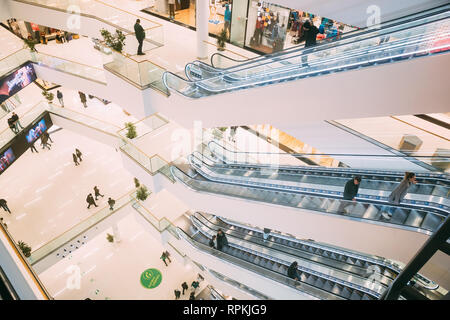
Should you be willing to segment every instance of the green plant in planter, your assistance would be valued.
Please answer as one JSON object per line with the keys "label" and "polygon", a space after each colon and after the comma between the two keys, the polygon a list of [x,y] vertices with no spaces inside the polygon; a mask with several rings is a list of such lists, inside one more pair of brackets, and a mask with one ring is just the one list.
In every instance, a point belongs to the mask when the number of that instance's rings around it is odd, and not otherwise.
{"label": "green plant in planter", "polygon": [[137,189],[140,185],[140,184],[139,180],[135,177],[134,180],[135,186]]}
{"label": "green plant in planter", "polygon": [[223,51],[225,50],[225,46],[227,39],[227,32],[225,28],[223,29],[222,29],[217,38],[217,43],[218,49],[219,51]]}
{"label": "green plant in planter", "polygon": [[35,47],[36,43],[34,40],[26,39],[24,39],[24,42],[27,47],[28,45],[28,47],[32,52],[36,52],[36,51]]}
{"label": "green plant in planter", "polygon": [[107,236],[106,238],[109,242],[113,243],[111,242],[114,242],[114,236],[108,233],[107,232]]}
{"label": "green plant in planter", "polygon": [[130,122],[124,123],[127,130],[126,137],[130,139],[132,139],[136,137],[137,135],[136,128],[134,124]]}
{"label": "green plant in planter", "polygon": [[48,102],[48,103],[52,103],[52,102],[54,98],[54,94],[50,92],[46,91],[48,90],[43,90],[45,91],[42,91],[42,95],[45,97]]}
{"label": "green plant in planter", "polygon": [[146,187],[146,186],[143,185],[138,188],[136,193],[136,197],[138,200],[145,201],[150,194],[150,193]]}
{"label": "green plant in planter", "polygon": [[18,245],[25,257],[30,257],[31,255],[31,250],[32,250],[30,246],[24,242],[22,241],[18,241]]}
{"label": "green plant in planter", "polygon": [[106,45],[114,50],[120,52],[118,53],[122,53],[123,48],[125,44],[125,38],[126,38],[122,31],[116,29],[116,32],[113,36],[108,30],[104,29],[101,29],[100,32],[102,36],[104,39]]}

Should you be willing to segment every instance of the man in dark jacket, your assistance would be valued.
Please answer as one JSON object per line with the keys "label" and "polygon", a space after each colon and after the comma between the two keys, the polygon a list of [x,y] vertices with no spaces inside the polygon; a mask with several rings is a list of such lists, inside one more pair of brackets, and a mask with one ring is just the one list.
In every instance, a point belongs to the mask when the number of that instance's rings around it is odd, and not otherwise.
{"label": "man in dark jacket", "polygon": [[215,248],[215,243],[216,237],[214,234],[211,239],[209,241],[209,245],[211,248]]}
{"label": "man in dark jacket", "polygon": [[217,235],[217,248],[218,250],[222,250],[224,246],[228,245],[228,243],[227,239],[225,235],[221,229],[219,229]]}
{"label": "man in dark jacket", "polygon": [[86,101],[87,103],[86,95],[82,92],[79,91],[78,93],[79,93],[80,100],[84,106],[86,108],[87,108],[87,104]]}
{"label": "man in dark jacket", "polygon": [[288,277],[289,277],[297,281],[298,281],[300,277],[299,277],[297,269],[298,265],[298,264],[295,260],[289,267],[287,273]]}
{"label": "man in dark jacket", "polygon": [[11,214],[11,212],[8,206],[7,205],[7,201],[4,199],[0,199],[0,207],[4,208],[3,209]]}
{"label": "man in dark jacket", "polygon": [[115,204],[115,200],[113,200],[113,199],[109,197],[108,200],[108,204],[110,207],[111,212],[113,210],[115,209],[113,208]]}
{"label": "man in dark jacket", "polygon": [[12,117],[7,120],[9,126],[12,131],[16,134],[18,133],[18,129],[17,131],[15,124],[14,125],[14,121]]}
{"label": "man in dark jacket", "polygon": [[21,131],[20,130],[19,127],[19,125],[21,129],[25,129],[24,128],[21,124],[19,120],[19,116],[14,112],[13,111],[11,119],[14,121],[14,124],[16,128],[17,132]]}
{"label": "man in dark jacket", "polygon": [[[311,47],[315,45],[316,45],[316,38],[318,33],[323,33],[315,26],[308,20],[303,24],[303,33],[305,40],[305,48]],[[308,58],[307,54],[312,51],[310,50],[305,50],[303,55],[302,58],[302,65],[303,67],[308,66],[307,62]]]}
{"label": "man in dark jacket", "polygon": [[98,207],[96,204],[94,199],[91,193],[87,196],[86,200],[88,204],[89,204],[87,208],[89,209],[91,205],[95,205],[93,206]]}
{"label": "man in dark jacket", "polygon": [[145,38],[145,32],[143,28],[140,24],[140,19],[137,19],[135,24],[134,27],[136,37],[139,43],[137,55],[145,55],[142,51],[143,42]]}
{"label": "man in dark jacket", "polygon": [[[356,201],[356,196],[358,192],[360,183],[361,181],[361,177],[356,175],[353,179],[349,180],[346,182],[343,194],[343,199],[345,200]],[[344,213],[343,210],[344,207],[350,203],[347,201],[341,201],[340,205],[338,209],[338,213]]]}
{"label": "man in dark jacket", "polygon": [[188,290],[188,286],[186,282],[183,282],[181,286],[182,286],[182,292],[183,296],[185,292],[186,291]]}

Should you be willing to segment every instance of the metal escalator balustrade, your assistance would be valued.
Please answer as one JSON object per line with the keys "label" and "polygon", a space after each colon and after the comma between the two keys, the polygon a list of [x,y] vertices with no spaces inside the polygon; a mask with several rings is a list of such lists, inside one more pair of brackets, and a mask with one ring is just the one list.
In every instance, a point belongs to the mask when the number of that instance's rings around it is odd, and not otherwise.
{"label": "metal escalator balustrade", "polygon": [[[335,216],[340,216],[346,219],[370,223],[374,223],[390,227],[396,227],[421,233],[430,234],[442,223],[443,218],[429,211],[404,208],[379,204],[365,203],[360,202],[348,204],[348,203],[339,199],[314,195],[314,196],[298,194],[287,190],[271,190],[249,186],[242,186],[216,182],[212,181],[202,180],[197,176],[189,176],[180,169],[171,165],[170,170],[174,178],[192,190],[198,192],[242,198],[247,200],[263,202],[316,211],[325,214]],[[381,213],[391,209],[393,213],[392,218],[387,221],[382,217]],[[347,214],[345,215],[338,210],[342,202],[344,203]]]}
{"label": "metal escalator balustrade", "polygon": [[253,67],[243,68],[239,70],[222,74],[223,75],[197,81],[188,81],[174,74],[167,72],[163,74],[163,82],[169,89],[188,97],[195,98],[241,89],[299,79],[307,77],[371,66],[446,52],[450,47],[446,40],[448,39],[450,26],[447,20],[449,14],[447,12],[433,17],[437,20],[424,25],[401,31],[394,32],[389,36],[393,39],[380,45],[378,37],[366,39],[339,47],[340,53],[332,52],[333,48],[327,50],[310,53],[284,59],[283,61],[290,63],[279,66],[280,61],[267,63]]}
{"label": "metal escalator balustrade", "polygon": [[[304,192],[334,194],[342,196],[345,183],[353,176],[343,177],[329,176],[321,177],[306,175],[300,170],[298,172],[295,167],[279,169],[275,167],[271,169],[257,165],[236,165],[218,164],[204,155],[195,152],[188,157],[191,164],[197,171],[205,177],[211,180],[250,185],[262,183],[270,187],[281,187]],[[402,200],[402,203],[423,207],[438,208],[437,214],[441,210],[449,212],[450,208],[450,202],[447,195],[450,190],[448,187],[438,187],[420,182],[412,187],[408,192],[407,199]],[[361,183],[357,198],[360,199],[373,199],[388,202],[388,198],[390,193],[398,184],[402,180],[401,173],[397,173],[394,181],[365,180]]]}

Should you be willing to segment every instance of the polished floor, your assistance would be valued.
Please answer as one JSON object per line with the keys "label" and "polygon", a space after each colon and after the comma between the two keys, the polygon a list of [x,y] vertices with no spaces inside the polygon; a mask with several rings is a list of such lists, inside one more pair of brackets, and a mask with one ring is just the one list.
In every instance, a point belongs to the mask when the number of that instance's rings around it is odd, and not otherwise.
{"label": "polished floor", "polygon": [[[181,292],[181,283],[185,281],[190,285],[193,281],[197,279],[197,275],[189,265],[184,266],[172,256],[172,262],[166,267],[160,257],[162,252],[166,250],[159,241],[155,240],[135,219],[132,213],[132,208],[128,207],[122,210],[130,210],[130,214],[117,223],[122,241],[111,243],[106,240],[107,233],[113,234],[112,229],[105,231],[77,250],[68,258],[64,259],[39,275],[40,279],[46,288],[56,300],[80,300],[88,298],[92,300],[112,300],[125,299],[148,300],[174,300],[174,289],[178,288]],[[162,282],[158,287],[151,289],[143,287],[140,282],[141,273],[150,268],[157,268],[162,274]],[[81,280],[78,287],[73,279],[79,273]],[[181,296],[181,300],[188,300],[190,291]]]}

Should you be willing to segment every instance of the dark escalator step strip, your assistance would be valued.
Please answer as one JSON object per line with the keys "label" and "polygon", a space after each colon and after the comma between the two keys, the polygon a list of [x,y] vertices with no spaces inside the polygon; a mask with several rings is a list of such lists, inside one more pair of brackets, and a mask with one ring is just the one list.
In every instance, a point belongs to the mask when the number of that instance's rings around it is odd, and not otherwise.
{"label": "dark escalator step strip", "polygon": [[363,294],[363,296],[361,300],[375,300],[373,298],[368,296],[367,294]]}
{"label": "dark escalator step strip", "polygon": [[331,291],[333,293],[337,295],[340,295],[343,287],[340,285],[336,283],[335,283]]}
{"label": "dark escalator step strip", "polygon": [[323,289],[324,290],[330,292],[332,290],[334,283],[327,280],[327,282],[326,280],[322,287]]}
{"label": "dark escalator step strip", "polygon": [[358,259],[359,260],[356,260],[354,264],[357,266],[362,267],[363,267],[363,265],[362,261]]}
{"label": "dark escalator step strip", "polygon": [[319,288],[323,288],[324,284],[325,284],[325,280],[322,278],[318,277],[314,285]]}
{"label": "dark escalator step strip", "polygon": [[340,295],[345,298],[347,299],[351,299],[350,298],[352,294],[352,292],[348,287],[344,287],[342,290]]}

